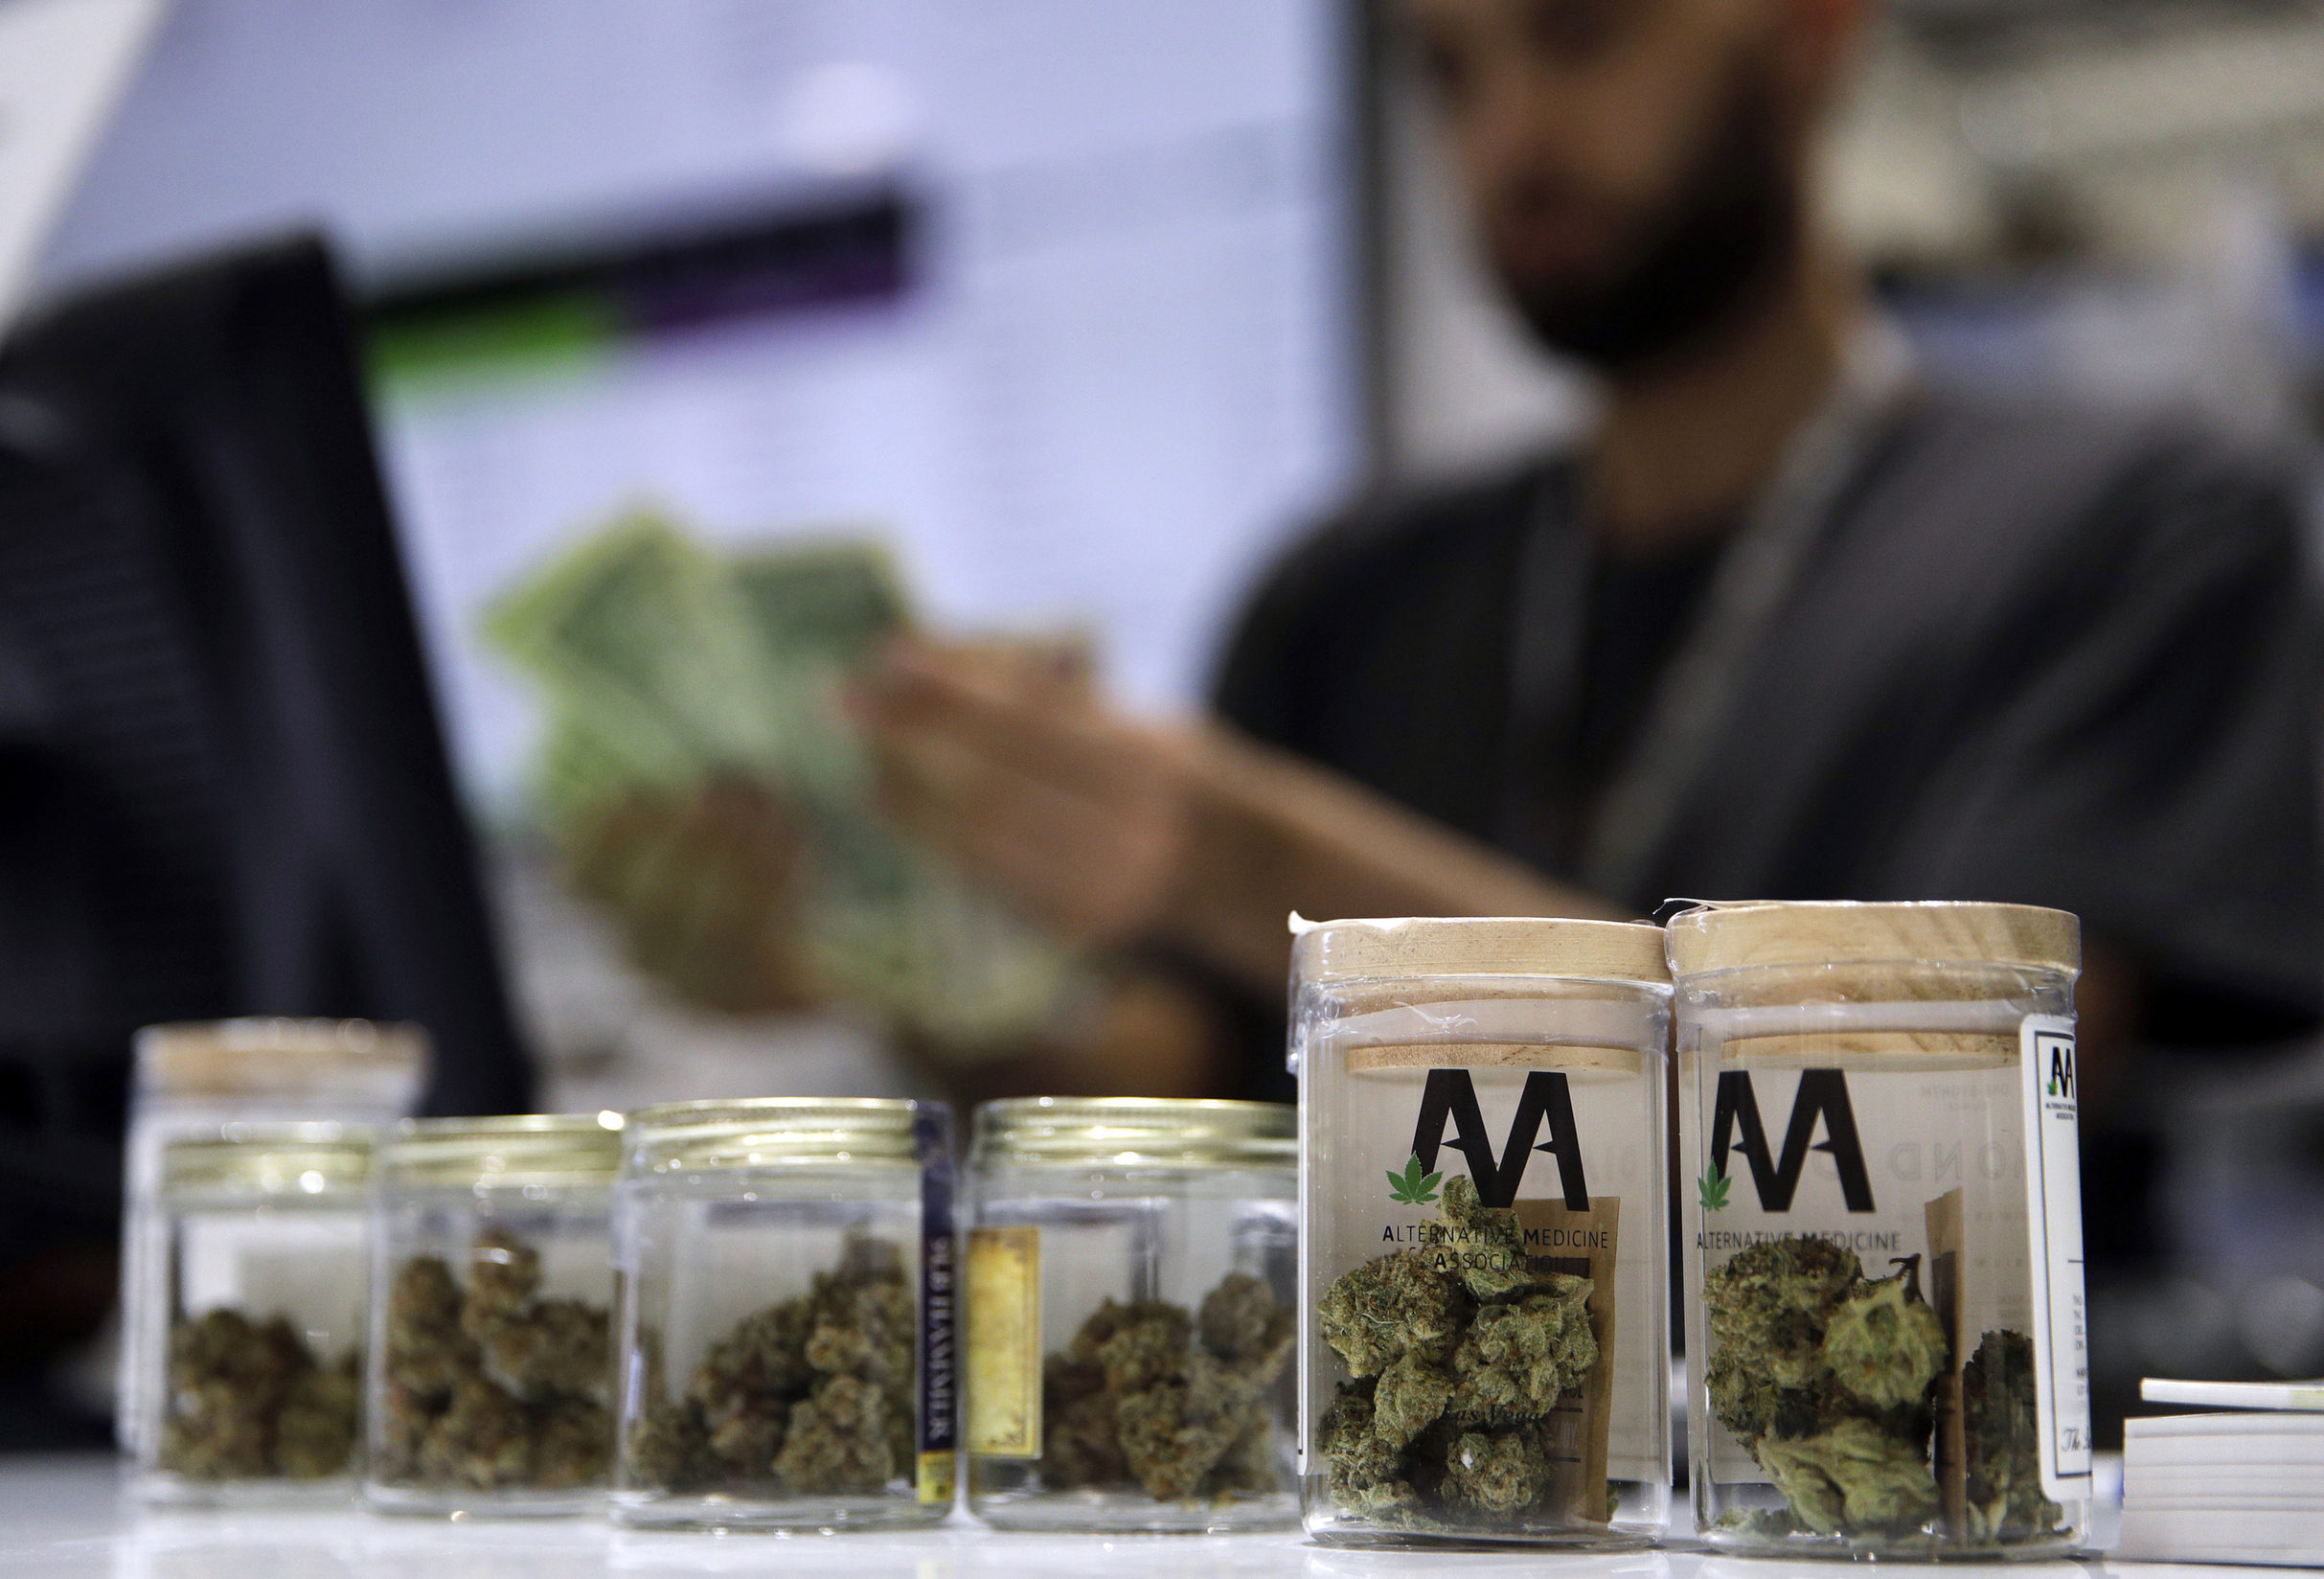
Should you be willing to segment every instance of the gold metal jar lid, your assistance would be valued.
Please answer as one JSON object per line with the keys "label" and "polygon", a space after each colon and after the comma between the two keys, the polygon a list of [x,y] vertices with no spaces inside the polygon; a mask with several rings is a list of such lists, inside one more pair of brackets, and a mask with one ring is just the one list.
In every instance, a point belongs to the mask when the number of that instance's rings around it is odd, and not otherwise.
{"label": "gold metal jar lid", "polygon": [[402,1121],[379,1151],[379,1177],[383,1187],[486,1187],[608,1183],[617,1177],[622,1159],[624,1118],[617,1112],[518,1115]]}
{"label": "gold metal jar lid", "polygon": [[2078,973],[2081,963],[2079,919],[2069,912],[2027,905],[1961,902],[1881,903],[1786,902],[1706,904],[1675,916],[1667,927],[1670,966],[1675,975],[1740,969],[1843,964],[1904,967],[1932,965],[1987,966]]}
{"label": "gold metal jar lid", "polygon": [[322,1094],[351,1087],[385,1092],[418,1081],[429,1059],[430,1041],[420,1025],[356,1019],[248,1018],[217,1021],[164,1023],[142,1028],[135,1038],[137,1079],[143,1090],[175,1096],[253,1096]]}
{"label": "gold metal jar lid", "polygon": [[1238,1168],[1290,1168],[1296,1161],[1296,1110],[1287,1105],[1236,1101],[1186,1099],[1037,1097],[991,1101],[976,1109],[971,1156],[975,1165],[1113,1164]]}
{"label": "gold metal jar lid", "polygon": [[340,1196],[363,1190],[369,1182],[375,1156],[374,1139],[365,1128],[330,1122],[230,1125],[220,1134],[171,1141],[162,1148],[161,1187],[165,1193],[216,1191],[285,1200]]}
{"label": "gold metal jar lid", "polygon": [[1441,976],[1538,976],[1667,983],[1669,971],[1662,929],[1650,924],[1565,918],[1507,917],[1353,919],[1310,924],[1294,914],[1293,976],[1301,985]]}
{"label": "gold metal jar lid", "polygon": [[631,1171],[664,1172],[676,1170],[809,1165],[920,1166],[915,1126],[925,1105],[905,1099],[766,1098],[676,1102],[641,1110],[627,1116]]}

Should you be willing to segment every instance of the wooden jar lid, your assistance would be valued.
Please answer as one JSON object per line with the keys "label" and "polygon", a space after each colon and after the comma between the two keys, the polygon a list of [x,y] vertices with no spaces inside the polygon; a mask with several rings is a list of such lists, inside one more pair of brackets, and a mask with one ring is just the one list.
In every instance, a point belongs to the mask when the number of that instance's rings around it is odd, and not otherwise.
{"label": "wooden jar lid", "polygon": [[1816,966],[1831,964],[1946,964],[2000,966],[2079,973],[2081,960],[2079,919],[2069,912],[2027,905],[1960,902],[1884,903],[1787,902],[1706,905],[1680,913],[1667,927],[1670,968],[1675,975],[1756,967]]}
{"label": "wooden jar lid", "polygon": [[1309,924],[1294,916],[1293,971],[1300,984],[1441,976],[1540,976],[1668,982],[1663,928],[1646,924],[1559,918],[1437,918],[1353,919]]}

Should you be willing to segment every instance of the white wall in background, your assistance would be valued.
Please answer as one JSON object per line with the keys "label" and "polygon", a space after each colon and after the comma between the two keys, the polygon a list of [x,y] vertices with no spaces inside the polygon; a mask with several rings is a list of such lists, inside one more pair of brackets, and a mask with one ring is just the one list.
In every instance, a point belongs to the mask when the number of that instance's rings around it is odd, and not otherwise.
{"label": "white wall in background", "polygon": [[49,231],[162,12],[163,0],[15,0],[0,7],[0,332],[4,332],[30,286]]}

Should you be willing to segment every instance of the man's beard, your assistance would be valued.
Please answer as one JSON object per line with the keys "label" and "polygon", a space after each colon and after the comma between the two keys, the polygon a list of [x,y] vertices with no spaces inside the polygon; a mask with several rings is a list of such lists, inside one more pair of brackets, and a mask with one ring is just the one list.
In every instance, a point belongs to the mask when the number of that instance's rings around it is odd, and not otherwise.
{"label": "man's beard", "polygon": [[1603,278],[1526,281],[1503,272],[1503,283],[1519,313],[1543,346],[1615,376],[1650,365],[1716,334],[1781,273],[1798,244],[1799,177],[1785,144],[1782,121],[1765,67],[1753,59],[1739,60],[1721,113],[1714,117],[1668,202],[1645,224],[1628,257]]}

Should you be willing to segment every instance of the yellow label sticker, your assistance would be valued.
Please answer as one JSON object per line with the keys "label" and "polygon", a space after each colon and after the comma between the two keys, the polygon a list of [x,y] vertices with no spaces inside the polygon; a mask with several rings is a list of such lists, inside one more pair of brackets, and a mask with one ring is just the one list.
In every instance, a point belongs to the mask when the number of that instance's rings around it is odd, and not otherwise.
{"label": "yellow label sticker", "polygon": [[967,1267],[967,1451],[1007,1458],[1040,1456],[1041,1364],[1039,1228],[1030,1225],[972,1229],[969,1235]]}
{"label": "yellow label sticker", "polygon": [[924,1451],[919,1454],[917,1479],[918,1500],[924,1505],[950,1505],[955,1498],[956,1453],[949,1450]]}

